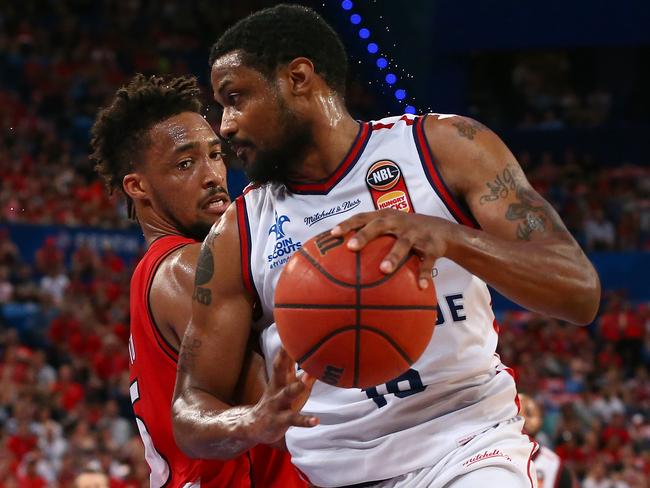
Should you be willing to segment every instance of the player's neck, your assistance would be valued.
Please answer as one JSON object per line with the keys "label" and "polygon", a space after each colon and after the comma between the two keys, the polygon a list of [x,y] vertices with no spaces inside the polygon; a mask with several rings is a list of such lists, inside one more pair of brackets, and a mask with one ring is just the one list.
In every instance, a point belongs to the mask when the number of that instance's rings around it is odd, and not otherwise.
{"label": "player's neck", "polygon": [[342,100],[337,97],[323,97],[317,101],[318,106],[317,115],[312,126],[313,145],[307,153],[299,169],[293,174],[291,179],[297,181],[318,181],[326,178],[334,172],[349,151],[359,132],[359,124],[349,114]]}
{"label": "player's neck", "polygon": [[176,227],[159,216],[149,208],[141,208],[135,210],[138,217],[138,222],[142,230],[146,245],[148,247],[156,240],[162,237],[172,235],[183,235]]}

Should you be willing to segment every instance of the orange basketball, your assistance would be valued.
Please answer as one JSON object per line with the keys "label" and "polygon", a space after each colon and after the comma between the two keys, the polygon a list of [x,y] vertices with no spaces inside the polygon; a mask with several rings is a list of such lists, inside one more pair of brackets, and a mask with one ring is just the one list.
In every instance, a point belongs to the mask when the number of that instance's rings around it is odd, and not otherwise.
{"label": "orange basketball", "polygon": [[327,231],[309,240],[287,263],[278,281],[275,293],[275,320],[283,346],[289,354],[305,371],[321,380],[334,386],[364,388],[385,383],[406,372],[424,351],[431,338],[437,317],[437,302],[433,283],[424,291],[417,285],[419,259],[412,254],[389,276],[379,270],[380,263],[396,241],[393,236],[383,236],[372,241],[359,252],[350,251],[345,244],[352,233],[344,238],[334,237]]}

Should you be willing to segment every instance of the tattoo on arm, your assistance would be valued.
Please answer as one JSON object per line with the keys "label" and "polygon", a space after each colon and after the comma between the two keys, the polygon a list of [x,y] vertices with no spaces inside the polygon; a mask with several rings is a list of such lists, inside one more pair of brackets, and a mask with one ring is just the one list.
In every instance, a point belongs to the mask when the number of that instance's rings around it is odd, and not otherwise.
{"label": "tattoo on arm", "polygon": [[489,193],[481,196],[478,202],[482,205],[486,203],[498,200],[500,198],[506,198],[516,187],[516,182],[509,166],[507,166],[502,174],[498,175],[493,182],[489,182],[486,184],[489,190]]}
{"label": "tattoo on arm", "polygon": [[178,365],[179,369],[184,373],[189,374],[194,368],[196,360],[199,354],[199,350],[203,342],[199,339],[193,338],[183,342],[181,348]]}
{"label": "tattoo on arm", "polygon": [[487,127],[477,121],[470,119],[462,119],[452,123],[456,127],[458,131],[459,136],[466,138],[473,141],[475,134],[480,131],[487,130]]}
{"label": "tattoo on arm", "polygon": [[195,275],[195,287],[192,299],[203,305],[210,305],[212,300],[210,289],[202,286],[209,282],[212,278],[214,273],[214,259],[209,244],[204,243],[201,248],[196,270]]}
{"label": "tattoo on arm", "polygon": [[501,173],[497,175],[494,181],[486,183],[489,191],[478,199],[481,205],[506,198],[514,192],[518,201],[509,205],[506,211],[505,218],[510,221],[517,221],[516,237],[521,240],[530,241],[533,233],[546,234],[552,232],[556,237],[567,239],[570,235],[559,217],[553,209],[551,205],[530,188],[522,185],[517,179],[510,164]]}

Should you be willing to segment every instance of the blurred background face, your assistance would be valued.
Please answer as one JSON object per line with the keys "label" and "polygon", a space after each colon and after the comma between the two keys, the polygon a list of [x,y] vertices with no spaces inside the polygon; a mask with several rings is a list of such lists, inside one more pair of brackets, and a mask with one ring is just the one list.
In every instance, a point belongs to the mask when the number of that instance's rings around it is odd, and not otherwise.
{"label": "blurred background face", "polygon": [[75,488],[109,488],[109,481],[107,476],[101,473],[85,473],[78,476],[75,481]]}
{"label": "blurred background face", "polygon": [[527,395],[521,394],[519,396],[521,407],[520,413],[525,419],[524,429],[532,438],[540,431],[543,421],[540,408],[534,400]]}
{"label": "blurred background face", "polygon": [[215,61],[211,73],[211,81],[215,99],[223,108],[223,113],[220,128],[221,135],[230,146],[233,152],[243,163],[246,174],[255,183],[275,182],[284,183],[290,178],[291,174],[300,163],[312,141],[310,123],[306,118],[298,115],[290,106],[290,101],[279,87],[278,79],[269,80],[259,72],[242,64],[241,57],[236,53],[229,53]]}
{"label": "blurred background face", "polygon": [[149,203],[155,211],[169,222],[184,235],[200,240],[205,237],[216,220],[224,213],[230,202],[227,191],[226,168],[222,157],[220,141],[206,120],[199,113],[187,112],[172,117],[153,126],[147,135],[151,145],[144,151],[142,172],[149,198]]}

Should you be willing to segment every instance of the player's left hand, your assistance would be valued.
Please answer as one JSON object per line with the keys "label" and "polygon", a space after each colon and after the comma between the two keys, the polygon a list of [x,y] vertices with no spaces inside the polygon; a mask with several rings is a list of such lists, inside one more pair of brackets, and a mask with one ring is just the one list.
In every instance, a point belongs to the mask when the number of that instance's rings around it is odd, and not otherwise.
{"label": "player's left hand", "polygon": [[350,250],[359,251],[371,240],[386,234],[395,236],[397,240],[392,248],[382,261],[379,269],[386,274],[392,273],[400,262],[411,252],[419,256],[421,261],[419,272],[418,283],[421,289],[427,288],[431,277],[432,269],[436,260],[445,255],[454,224],[441,218],[410,213],[389,209],[370,212],[360,213],[340,223],[332,229],[331,233],[336,236],[342,236],[353,230],[358,230],[354,236],[349,240],[347,245]]}

